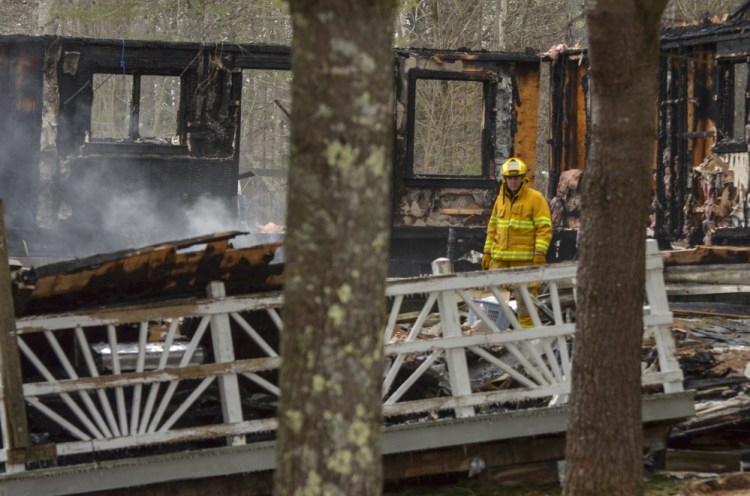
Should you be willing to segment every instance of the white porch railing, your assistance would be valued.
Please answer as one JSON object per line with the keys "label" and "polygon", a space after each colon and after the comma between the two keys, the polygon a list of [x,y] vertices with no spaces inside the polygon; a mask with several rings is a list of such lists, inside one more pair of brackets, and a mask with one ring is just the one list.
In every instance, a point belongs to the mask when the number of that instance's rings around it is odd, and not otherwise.
{"label": "white porch railing", "polygon": [[[97,459],[132,457],[139,449],[184,450],[189,442],[237,445],[270,438],[278,423],[272,408],[256,409],[249,393],[272,399],[280,394],[275,376],[280,364],[277,346],[283,327],[279,311],[283,304],[281,293],[226,298],[222,284],[212,283],[207,299],[18,319],[16,339],[24,372],[21,399],[0,395],[4,444],[0,456],[8,473],[29,470],[57,461],[66,464],[72,455],[96,455]],[[435,276],[388,281],[386,293],[392,305],[384,332],[386,358],[383,387],[383,407],[385,416],[428,416],[438,412],[463,417],[478,415],[477,411],[501,407],[516,408],[519,401],[564,402],[570,390],[570,343],[576,326],[564,318],[561,288],[575,289],[576,266],[572,263],[522,269],[451,274],[445,261],[435,261]],[[646,264],[647,304],[644,308],[644,339],[655,339],[659,362],[643,370],[643,384],[649,392],[682,392],[682,373],[676,361],[670,328],[672,321],[663,284],[662,263],[654,245],[650,244]],[[472,383],[468,358],[511,378],[512,387],[487,391]],[[501,292],[507,285],[516,286],[532,312],[534,328],[522,328]],[[494,295],[511,327],[501,331],[475,301],[478,292]],[[411,398],[409,394],[438,363],[444,364],[443,375],[449,394],[438,388]],[[405,302],[410,295],[420,295],[425,299],[413,322],[399,326],[403,340],[391,342]],[[546,311],[539,313],[525,284],[542,282],[549,292]],[[465,336],[462,326],[467,308],[486,324],[489,333]],[[431,339],[418,339],[428,317],[438,313],[442,335]],[[29,446],[8,446],[8,429],[29,429]],[[12,401],[26,404],[27,418],[7,414]]]}

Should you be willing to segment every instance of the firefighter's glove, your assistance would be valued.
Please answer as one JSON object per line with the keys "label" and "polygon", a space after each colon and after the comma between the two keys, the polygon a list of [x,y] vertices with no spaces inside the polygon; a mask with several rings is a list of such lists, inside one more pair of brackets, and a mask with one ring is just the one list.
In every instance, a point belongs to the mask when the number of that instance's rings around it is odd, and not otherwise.
{"label": "firefighter's glove", "polygon": [[534,253],[533,260],[533,265],[545,265],[546,263],[546,254],[538,251]]}
{"label": "firefighter's glove", "polygon": [[482,257],[481,264],[481,266],[483,270],[487,270],[490,268],[491,258],[491,257],[490,253],[484,253]]}

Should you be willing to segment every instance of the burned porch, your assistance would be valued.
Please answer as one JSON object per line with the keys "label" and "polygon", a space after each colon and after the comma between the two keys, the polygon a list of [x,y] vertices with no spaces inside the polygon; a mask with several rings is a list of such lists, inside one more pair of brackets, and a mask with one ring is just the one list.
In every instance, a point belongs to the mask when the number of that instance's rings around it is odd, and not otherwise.
{"label": "burned porch", "polygon": [[[9,494],[69,494],[142,485],[235,474],[260,473],[273,469],[278,394],[279,333],[283,332],[283,293],[267,290],[272,278],[254,292],[227,295],[229,280],[209,282],[205,297],[186,297],[45,314],[30,314],[17,319],[16,332],[3,342],[3,371],[10,384],[0,402],[4,409],[1,490]],[[450,260],[442,259],[433,263],[434,276],[388,280],[386,291],[389,311],[384,328],[383,410],[385,418],[383,448],[390,477],[400,478],[436,472],[437,467],[426,462],[406,472],[400,461],[413,452],[435,452],[439,458],[454,459],[462,449],[473,457],[486,457],[488,467],[533,461],[554,463],[560,457],[567,416],[571,370],[570,349],[575,336],[574,311],[576,266],[573,262],[501,271],[452,273]],[[675,356],[661,257],[652,241],[646,267],[648,303],[644,308],[643,418],[648,442],[663,440],[668,425],[693,414],[693,393],[683,389],[683,375]],[[502,293],[506,285],[517,285],[531,310],[534,328],[522,328]],[[160,249],[100,261],[102,280],[118,281],[117,269],[124,264],[137,266]],[[78,281],[92,280],[96,264],[56,276],[60,289],[74,289]],[[248,264],[261,276],[275,246],[247,251]],[[192,256],[197,260],[216,260],[214,245],[228,238],[204,239],[209,248]],[[541,280],[549,290],[542,300],[534,302],[526,284]],[[485,294],[496,298],[495,314],[486,305]],[[222,258],[232,258],[228,247]],[[491,457],[496,443],[501,450]]]}

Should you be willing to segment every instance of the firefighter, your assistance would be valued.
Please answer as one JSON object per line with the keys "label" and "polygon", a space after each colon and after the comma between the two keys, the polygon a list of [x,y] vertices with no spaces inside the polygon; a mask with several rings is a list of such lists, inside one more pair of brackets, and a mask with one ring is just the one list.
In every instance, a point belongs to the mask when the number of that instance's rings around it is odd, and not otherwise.
{"label": "firefighter", "polygon": [[[499,194],[493,208],[489,222],[482,260],[482,269],[487,270],[538,265],[546,264],[546,256],[552,237],[552,230],[550,209],[544,195],[529,186],[527,177],[528,167],[522,160],[512,157],[504,162],[501,169],[502,177]],[[522,327],[533,327],[532,320],[520,294],[516,290],[517,310]],[[536,286],[529,286],[533,297],[537,296]]]}

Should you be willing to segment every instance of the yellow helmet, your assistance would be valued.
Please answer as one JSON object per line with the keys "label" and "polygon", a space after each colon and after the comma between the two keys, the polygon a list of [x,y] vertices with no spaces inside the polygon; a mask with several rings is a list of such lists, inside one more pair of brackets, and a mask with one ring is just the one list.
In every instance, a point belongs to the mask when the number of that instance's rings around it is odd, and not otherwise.
{"label": "yellow helmet", "polygon": [[521,175],[525,175],[528,171],[527,165],[521,160],[515,157],[511,157],[504,162],[501,169],[503,177]]}

